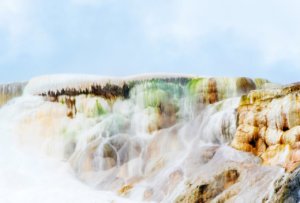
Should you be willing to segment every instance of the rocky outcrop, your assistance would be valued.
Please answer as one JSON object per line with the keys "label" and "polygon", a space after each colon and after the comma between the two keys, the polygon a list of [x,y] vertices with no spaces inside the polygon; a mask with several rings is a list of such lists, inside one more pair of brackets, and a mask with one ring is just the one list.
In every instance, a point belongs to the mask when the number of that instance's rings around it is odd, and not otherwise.
{"label": "rocky outcrop", "polygon": [[[261,166],[259,159],[248,153],[239,152],[231,148],[227,147],[217,149],[214,154],[203,167],[199,167],[195,175],[191,175],[191,180],[187,181],[185,190],[183,194],[178,196],[175,202],[190,202],[194,203],[201,202],[273,202],[273,198],[281,199],[282,195],[278,195],[277,191],[286,181],[284,170],[279,167],[275,167]],[[201,176],[201,173],[206,175]]]}
{"label": "rocky outcrop", "polygon": [[0,106],[4,105],[6,102],[15,97],[20,96],[23,92],[24,86],[25,88],[26,83],[13,83],[9,84],[6,84],[0,85]]}
{"label": "rocky outcrop", "polygon": [[110,100],[114,99],[118,97],[124,98],[128,98],[129,94],[129,89],[128,85],[124,83],[122,86],[107,84],[103,86],[95,84],[92,85],[88,88],[82,89],[68,88],[63,88],[60,90],[52,91],[50,90],[46,92],[39,93],[40,96],[47,96],[50,100],[55,101],[57,101],[59,96],[65,96],[74,97],[80,95],[92,95],[102,97]]}
{"label": "rocky outcrop", "polygon": [[278,186],[278,190],[277,194],[274,199],[274,203],[275,201],[280,202],[287,202],[291,203],[298,202],[300,201],[299,191],[300,187],[300,168],[299,168],[290,174],[283,184],[279,185]]}
{"label": "rocky outcrop", "polygon": [[211,104],[228,98],[240,96],[248,93],[252,90],[254,90],[261,87],[268,80],[256,79],[258,80],[253,80],[249,78],[241,77],[239,78],[195,78],[190,80],[188,84],[189,89],[192,94],[196,96],[198,100],[205,104]]}
{"label": "rocky outcrop", "polygon": [[[216,78],[171,76],[161,76],[159,77],[150,75],[146,77],[123,78],[113,79],[108,78],[99,80],[81,80],[77,83],[73,83],[79,79],[74,76],[61,81],[58,79],[55,85],[51,85],[55,79],[42,77],[31,80],[24,91],[30,94],[42,96],[48,101],[65,103],[69,109],[68,113],[69,117],[73,117],[76,113],[76,102],[83,95],[91,97],[100,97],[112,103],[118,99],[128,99],[134,97],[143,102],[143,107],[151,107],[160,121],[156,127],[149,127],[150,131],[159,129],[170,126],[175,123],[174,119],[180,104],[181,97],[190,97],[190,104],[196,109],[202,108],[203,105],[212,104],[229,98],[236,97],[249,93],[252,90],[259,89],[269,81],[262,79],[257,79],[253,80],[245,77],[233,78]],[[48,80],[52,79],[50,84],[43,84]],[[168,118],[170,114],[172,118]]]}
{"label": "rocky outcrop", "polygon": [[51,78],[52,83],[44,82],[45,78],[32,80],[26,88],[26,94],[35,96],[30,99],[38,105],[29,105],[20,116],[18,127],[19,137],[25,137],[24,142],[32,140],[28,136],[34,136],[41,140],[47,139],[46,148],[47,153],[52,153],[68,162],[79,179],[98,188],[117,192],[120,195],[142,201],[167,202],[262,202],[299,201],[297,194],[299,188],[300,140],[300,85],[279,86],[262,79],[237,78],[167,77],[132,78],[96,80],[70,77],[55,82],[55,78]]}
{"label": "rocky outcrop", "polygon": [[196,186],[196,188],[193,188],[190,194],[182,197],[178,198],[176,202],[194,202],[201,203],[208,202],[215,198],[225,190],[235,184],[238,180],[239,176],[239,172],[235,169],[224,170],[221,174],[219,174],[209,183],[204,184]]}
{"label": "rocky outcrop", "polygon": [[280,165],[288,171],[293,171],[300,163],[300,83],[277,88],[265,89],[252,91],[247,96],[243,96],[239,107],[238,108],[238,125],[235,137],[231,144],[234,148],[252,153],[258,156],[262,159],[264,164],[271,165]]}

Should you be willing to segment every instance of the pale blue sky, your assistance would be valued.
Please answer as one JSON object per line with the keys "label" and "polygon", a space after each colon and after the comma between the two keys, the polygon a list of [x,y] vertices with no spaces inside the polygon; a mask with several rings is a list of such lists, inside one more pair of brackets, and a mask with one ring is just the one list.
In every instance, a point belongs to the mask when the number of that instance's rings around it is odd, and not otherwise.
{"label": "pale blue sky", "polygon": [[0,0],[0,82],[27,80],[34,76],[57,73],[82,73],[104,75],[119,76],[151,72],[168,72],[218,76],[237,76],[264,77],[276,82],[284,83],[300,81],[300,0],[253,0],[249,1],[231,0],[182,0],[61,0]]}

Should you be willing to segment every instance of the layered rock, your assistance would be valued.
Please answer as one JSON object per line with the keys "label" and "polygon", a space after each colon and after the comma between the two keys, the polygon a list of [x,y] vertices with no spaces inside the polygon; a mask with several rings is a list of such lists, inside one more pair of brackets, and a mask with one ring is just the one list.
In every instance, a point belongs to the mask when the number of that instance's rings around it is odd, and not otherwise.
{"label": "layered rock", "polygon": [[120,195],[142,201],[171,202],[271,202],[292,199],[298,201],[296,194],[297,183],[291,182],[298,177],[299,152],[300,132],[300,105],[298,95],[299,88],[298,84],[282,87],[262,79],[236,78],[212,78],[168,75],[126,78],[108,78],[68,76],[59,78],[51,77],[37,78],[29,82],[25,90],[27,100],[16,104],[21,115],[16,130],[23,143],[35,140],[35,144],[49,155],[58,157],[68,162],[79,179],[96,188],[115,191]]}
{"label": "layered rock", "polygon": [[242,97],[240,105],[238,108],[238,125],[234,140],[232,141],[231,145],[237,149],[250,152],[262,158],[264,164],[273,165],[280,165],[288,171],[293,171],[300,163],[300,93],[300,84],[291,84],[291,85],[275,88],[256,90],[251,92],[246,96]]}
{"label": "layered rock", "polygon": [[26,83],[12,83],[10,84],[6,84],[0,85],[0,106],[4,105],[7,102],[11,99],[21,95],[23,92],[24,86],[25,88]]}

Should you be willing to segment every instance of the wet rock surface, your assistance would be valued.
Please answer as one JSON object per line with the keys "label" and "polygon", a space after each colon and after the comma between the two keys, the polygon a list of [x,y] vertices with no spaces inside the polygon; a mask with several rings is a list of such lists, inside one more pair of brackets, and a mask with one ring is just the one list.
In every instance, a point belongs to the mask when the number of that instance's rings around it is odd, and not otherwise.
{"label": "wet rock surface", "polygon": [[[299,202],[300,126],[300,85],[279,86],[262,79],[232,78],[174,77],[176,78],[152,78],[132,80],[106,81],[84,81],[80,84],[62,81],[48,88],[46,83],[35,89],[38,80],[28,86],[27,91],[39,99],[36,105],[22,107],[24,111],[18,125],[18,137],[25,137],[24,141],[37,139],[38,147],[43,146],[47,154],[54,154],[69,163],[76,176],[82,181],[98,189],[111,190],[122,196],[143,201],[168,202]],[[29,139],[25,135],[34,136],[34,139]]]}
{"label": "wet rock surface", "polygon": [[234,184],[238,181],[239,173],[237,170],[233,169],[232,170],[224,171],[220,174],[215,177],[211,182],[197,186],[191,193],[191,195],[185,197],[178,200],[177,199],[177,203],[182,202],[200,203],[209,202],[224,191],[225,190]]}
{"label": "wet rock surface", "polygon": [[263,162],[270,165],[280,165],[288,171],[293,171],[300,163],[300,150],[299,146],[300,136],[300,99],[299,84],[292,84],[292,85],[269,90],[256,90],[250,93],[246,96],[242,98],[240,106],[238,108],[238,124],[237,131],[231,145],[237,149],[250,152],[262,158]]}
{"label": "wet rock surface", "polygon": [[22,95],[23,91],[24,88],[27,83],[23,82],[25,83],[18,83],[4,84],[0,85],[0,107],[6,103],[10,100],[14,98]]}
{"label": "wet rock surface", "polygon": [[280,202],[284,203],[285,202],[292,203],[296,203],[300,201],[300,197],[299,193],[300,189],[300,169],[298,168],[293,172],[287,175],[285,179],[279,183],[277,184],[275,194],[272,200],[270,201],[275,202]]}

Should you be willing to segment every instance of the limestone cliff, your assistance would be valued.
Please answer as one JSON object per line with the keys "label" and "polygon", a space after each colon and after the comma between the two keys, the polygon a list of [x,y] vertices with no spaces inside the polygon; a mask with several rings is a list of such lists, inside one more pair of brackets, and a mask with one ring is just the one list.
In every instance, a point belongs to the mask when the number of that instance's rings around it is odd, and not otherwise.
{"label": "limestone cliff", "polygon": [[159,76],[155,75],[124,78],[106,78],[91,76],[63,76],[42,77],[33,79],[26,85],[23,96],[3,108],[18,119],[12,119],[15,123],[14,134],[23,145],[29,146],[40,152],[68,163],[77,178],[91,186],[100,190],[109,190],[129,199],[158,202],[282,202],[286,201],[295,202],[300,200],[298,196],[300,189],[299,181],[300,147],[300,84],[293,84],[286,86],[275,85],[264,79],[236,78],[223,78],[167,75]]}
{"label": "limestone cliff", "polygon": [[280,165],[288,171],[293,171],[300,163],[300,113],[300,84],[292,84],[290,85],[268,89],[255,90],[242,97],[238,110],[238,120],[237,131],[231,145],[237,149],[253,153],[261,158],[264,164],[273,165]]}
{"label": "limestone cliff", "polygon": [[0,106],[1,106],[7,102],[11,99],[21,95],[26,84],[27,83],[13,83],[9,84],[4,84],[0,85]]}

